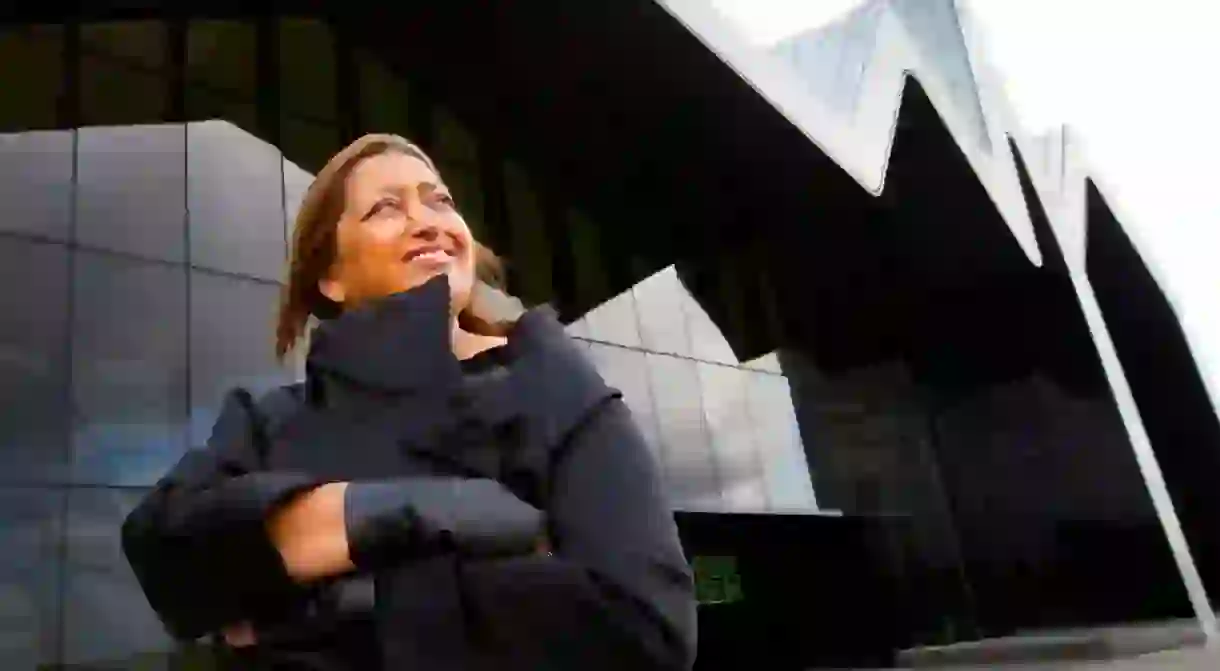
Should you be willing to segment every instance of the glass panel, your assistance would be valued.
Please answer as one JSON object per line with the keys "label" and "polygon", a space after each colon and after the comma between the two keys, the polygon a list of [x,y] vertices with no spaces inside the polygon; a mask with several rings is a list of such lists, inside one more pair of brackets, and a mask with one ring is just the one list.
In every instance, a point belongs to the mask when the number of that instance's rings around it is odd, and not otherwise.
{"label": "glass panel", "polygon": [[890,5],[903,23],[929,65],[935,69],[947,87],[949,100],[969,125],[973,141],[986,151],[992,150],[968,49],[959,20],[959,10],[954,0],[897,0]]}
{"label": "glass panel", "polygon": [[602,257],[605,252],[596,223],[583,213],[576,211],[568,213],[567,235],[573,257],[577,304],[583,309],[587,309],[603,301],[611,292]]}
{"label": "glass panel", "polygon": [[79,130],[76,241],[85,245],[169,261],[184,260],[185,214],[185,132],[181,125],[88,128]]}
{"label": "glass panel", "polygon": [[690,338],[684,313],[684,302],[690,299],[673,266],[669,266],[636,284],[633,289],[643,346],[653,351],[690,356]]}
{"label": "glass panel", "polygon": [[299,211],[302,199],[314,179],[314,174],[304,170],[291,161],[284,159],[282,163],[284,182],[285,216],[288,234],[288,244],[292,245],[292,236],[296,217]]}
{"label": "glass panel", "polygon": [[779,374],[783,373],[777,352],[772,352],[743,363],[743,366],[751,369]]}
{"label": "glass panel", "polygon": [[699,362],[698,371],[702,394],[702,405],[726,509],[735,512],[757,512],[767,509],[766,489],[760,469],[760,461],[754,443],[754,427],[747,403],[747,372],[737,368]]}
{"label": "glass panel", "polygon": [[82,59],[80,88],[82,125],[121,125],[158,123],[166,120],[168,97],[168,80],[161,75],[139,70],[104,57],[84,55]]}
{"label": "glass panel", "polygon": [[394,133],[410,138],[411,134],[409,125],[408,102],[409,89],[406,80],[400,77],[374,55],[363,50],[357,50],[355,56],[359,80],[360,114],[362,132]]}
{"label": "glass panel", "polygon": [[586,340],[590,338],[589,329],[587,319],[583,318],[573,321],[565,326],[565,330],[572,337]]}
{"label": "glass panel", "polygon": [[257,76],[256,55],[256,35],[254,25],[246,22],[209,20],[195,20],[190,23],[187,36],[186,73],[188,80],[237,94],[244,99],[252,99],[255,94]]}
{"label": "glass panel", "polygon": [[256,395],[274,386],[290,382],[293,375],[289,365],[281,366],[274,360],[273,327],[280,289],[279,285],[254,282],[192,271],[190,287],[191,295],[190,339],[191,385],[191,445],[203,445],[208,438],[220,404],[226,392],[236,386],[245,387]]}
{"label": "glass panel", "polygon": [[865,76],[875,48],[877,28],[888,7],[884,4],[869,3],[818,29],[807,31],[786,40],[773,47],[773,52],[793,66],[804,83],[821,101],[842,115],[850,116],[855,113]]}
{"label": "glass panel", "polygon": [[[721,331],[729,348],[730,363],[740,362],[732,348],[732,343],[741,344],[747,337],[747,326],[745,300],[747,281],[746,271],[743,267],[747,260],[739,253],[729,253],[717,267],[714,301],[722,315],[722,326]],[[755,325],[761,329],[762,322]]]}
{"label": "glass panel", "polygon": [[77,482],[117,485],[152,485],[184,453],[186,392],[186,297],[185,272],[182,268],[80,251],[75,258],[72,378],[74,410],[73,479]]}
{"label": "glass panel", "polygon": [[218,92],[200,87],[188,87],[185,92],[185,102],[187,119],[192,121],[225,120],[240,127],[249,133],[261,137],[268,136],[259,124],[257,109],[253,103],[239,101],[230,97],[227,93]]}
{"label": "glass panel", "polygon": [[68,272],[67,251],[65,247],[0,238],[0,266],[11,280],[0,284],[0,366],[0,481],[61,480],[66,466],[68,435],[66,377]]}
{"label": "glass panel", "polygon": [[70,491],[67,524],[67,563],[65,575],[64,663],[86,665],[90,668],[134,668],[129,662],[140,653],[169,649],[172,644],[146,599],[122,553],[120,527],[126,516],[146,493],[140,490],[85,489]]}
{"label": "glass panel", "polygon": [[57,582],[59,547],[62,536],[62,492],[55,490],[24,489],[0,489],[0,545],[5,549],[0,555],[0,642],[0,669],[33,669],[57,663],[59,610]]}
{"label": "glass panel", "polygon": [[734,365],[738,363],[736,356],[721,330],[694,296],[686,293],[683,301],[684,309],[691,340],[691,352],[694,358],[704,361]]}
{"label": "glass panel", "polygon": [[624,401],[630,408],[638,424],[659,459],[661,442],[656,413],[649,382],[644,353],[623,348],[595,343],[588,343],[591,360],[607,383],[622,392]]}
{"label": "glass panel", "polygon": [[0,107],[0,130],[23,130],[35,128],[53,128],[57,126],[59,101],[62,94],[63,76],[63,29],[58,26],[23,26],[11,28],[0,28],[0,91],[20,92],[20,95],[8,95]]}
{"label": "glass panel", "polygon": [[137,21],[90,23],[81,25],[81,43],[83,52],[103,55],[143,69],[158,70],[166,66],[168,42],[166,26],[162,21]]}
{"label": "glass panel", "polygon": [[653,397],[655,402],[671,500],[678,509],[716,511],[724,509],[700,401],[700,384],[695,361],[663,355],[647,354],[645,358]]}
{"label": "glass panel", "polygon": [[805,512],[818,510],[813,490],[809,468],[801,441],[789,385],[785,377],[766,373],[750,372],[748,399],[750,416],[755,430],[755,437],[772,510]]}
{"label": "glass panel", "polygon": [[72,131],[31,131],[23,133],[0,135],[0,213],[0,230],[21,232],[59,240],[68,240],[71,199],[72,161]]}
{"label": "glass panel", "polygon": [[193,265],[273,280],[281,279],[285,269],[284,213],[282,159],[278,149],[227,121],[194,122],[188,126],[188,202],[190,226],[190,258]]}
{"label": "glass panel", "polygon": [[282,148],[285,157],[303,169],[315,174],[322,169],[332,156],[342,148],[340,141],[338,129],[332,126],[285,117],[281,119]]}
{"label": "glass panel", "polygon": [[437,164],[444,182],[449,187],[457,205],[457,209],[470,229],[475,239],[482,242],[488,242],[490,238],[485,218],[485,204],[477,165],[467,164]]}
{"label": "glass panel", "polygon": [[590,310],[583,319],[587,322],[590,338],[628,347],[641,347],[641,339],[634,295],[632,291],[625,291],[606,302]]}
{"label": "glass panel", "polygon": [[547,239],[540,202],[537,195],[532,189],[526,172],[514,162],[505,162],[504,175],[509,225],[511,230],[509,264],[519,285],[513,289],[528,305],[546,303],[553,296],[550,246]]}
{"label": "glass panel", "polygon": [[291,18],[281,20],[279,27],[280,55],[279,71],[280,75],[281,111],[289,115],[328,121],[336,119],[336,74],[334,45],[329,25],[314,19]]}
{"label": "glass panel", "polygon": [[478,149],[474,135],[454,117],[444,110],[438,108],[435,115],[436,135],[434,160],[445,182],[450,188],[460,211],[477,239],[486,240],[484,200],[480,180]]}

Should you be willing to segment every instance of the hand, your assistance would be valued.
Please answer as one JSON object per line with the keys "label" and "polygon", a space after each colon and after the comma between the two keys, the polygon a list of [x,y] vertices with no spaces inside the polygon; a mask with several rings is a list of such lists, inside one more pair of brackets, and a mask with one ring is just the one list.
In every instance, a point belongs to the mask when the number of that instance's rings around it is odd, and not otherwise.
{"label": "hand", "polygon": [[481,281],[473,285],[468,305],[460,317],[462,326],[472,333],[486,336],[505,337],[525,311],[524,305],[519,299]]}
{"label": "hand", "polygon": [[326,484],[299,495],[277,511],[268,519],[267,526],[272,543],[279,551],[289,575],[299,582],[307,582],[348,573],[355,568],[350,556],[344,514],[344,500],[348,484],[340,482]]}
{"label": "hand", "polygon": [[231,625],[223,628],[221,632],[223,639],[228,646],[235,648],[240,648],[251,647],[257,643],[257,638],[255,634],[253,626],[248,622],[242,622],[235,625]]}

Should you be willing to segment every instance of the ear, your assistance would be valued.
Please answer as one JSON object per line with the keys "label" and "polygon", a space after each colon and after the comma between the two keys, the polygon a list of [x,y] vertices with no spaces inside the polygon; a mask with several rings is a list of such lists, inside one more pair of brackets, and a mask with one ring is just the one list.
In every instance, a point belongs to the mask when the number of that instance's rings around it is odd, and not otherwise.
{"label": "ear", "polygon": [[340,304],[344,303],[345,291],[343,284],[339,281],[331,278],[324,278],[318,281],[318,288],[320,293],[327,298],[335,303]]}

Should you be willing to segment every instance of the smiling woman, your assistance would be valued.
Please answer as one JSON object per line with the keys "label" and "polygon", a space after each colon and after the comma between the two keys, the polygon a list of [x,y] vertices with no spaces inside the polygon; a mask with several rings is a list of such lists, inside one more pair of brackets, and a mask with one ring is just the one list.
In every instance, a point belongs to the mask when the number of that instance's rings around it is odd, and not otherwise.
{"label": "smiling woman", "polygon": [[[503,267],[497,256],[475,240],[430,158],[414,145],[398,135],[368,134],[340,152],[320,173],[304,197],[297,221],[293,261],[280,311],[276,347],[277,355],[283,357],[303,334],[310,314],[325,319],[339,314],[342,304],[354,305],[370,298],[407,290],[440,273],[448,274],[458,314],[467,308],[475,278],[494,287],[502,285]],[[442,258],[412,258],[428,249],[445,252]],[[422,223],[407,236],[408,219]]]}
{"label": "smiling woman", "polygon": [[694,662],[695,588],[651,451],[617,390],[610,388],[549,310],[515,310],[509,297],[490,287],[500,276],[497,258],[476,242],[433,162],[414,145],[394,135],[369,135],[336,154],[308,189],[296,223],[295,247],[275,338],[280,357],[296,346],[311,315],[323,321],[310,339],[305,382],[279,388],[257,402],[241,388],[231,392],[206,448],[189,452],[130,515],[123,526],[124,551],[152,607],[175,636],[186,640],[217,633],[239,668],[309,669],[489,668],[686,669]]}

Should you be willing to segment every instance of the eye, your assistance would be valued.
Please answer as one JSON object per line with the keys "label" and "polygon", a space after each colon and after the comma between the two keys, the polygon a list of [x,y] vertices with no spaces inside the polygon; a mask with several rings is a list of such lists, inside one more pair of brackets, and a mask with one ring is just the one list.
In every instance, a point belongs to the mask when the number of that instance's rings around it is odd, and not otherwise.
{"label": "eye", "polygon": [[375,203],[365,216],[365,220],[378,214],[387,208],[398,208],[399,204],[397,200],[392,198],[383,198]]}
{"label": "eye", "polygon": [[456,207],[456,201],[450,193],[436,193],[436,199],[440,202],[448,207]]}

